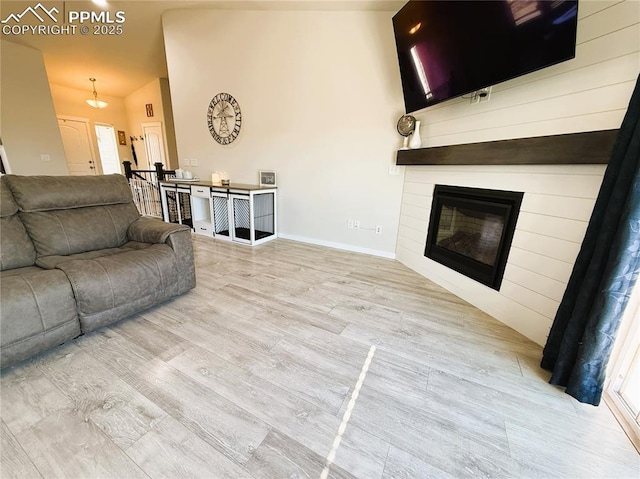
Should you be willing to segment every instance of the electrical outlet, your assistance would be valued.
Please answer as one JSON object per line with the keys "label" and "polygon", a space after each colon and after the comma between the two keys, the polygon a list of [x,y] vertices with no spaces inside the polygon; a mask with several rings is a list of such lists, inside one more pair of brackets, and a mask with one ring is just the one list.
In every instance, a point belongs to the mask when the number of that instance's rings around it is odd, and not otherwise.
{"label": "electrical outlet", "polygon": [[376,235],[381,235],[382,233],[382,226],[380,225],[376,225],[375,231]]}
{"label": "electrical outlet", "polygon": [[348,221],[348,229],[353,229],[354,227],[354,220],[350,219]]}
{"label": "electrical outlet", "polygon": [[198,166],[198,160],[196,159],[191,159],[191,166]]}
{"label": "electrical outlet", "polygon": [[400,173],[400,168],[397,166],[392,165],[392,166],[389,167],[389,175],[399,175]]}
{"label": "electrical outlet", "polygon": [[48,154],[41,154],[40,157],[42,162],[47,162],[51,161],[50,155]]}
{"label": "electrical outlet", "polygon": [[354,220],[354,229],[360,229],[360,221],[358,220]]}
{"label": "electrical outlet", "polygon": [[490,99],[491,95],[492,87],[488,87],[483,89],[478,92],[479,100],[479,102],[488,102]]}
{"label": "electrical outlet", "polygon": [[476,91],[471,94],[470,101],[471,104],[475,104],[483,102],[488,102],[490,99],[492,87],[488,87]]}
{"label": "electrical outlet", "polygon": [[191,159],[185,158],[181,160],[181,166],[186,167],[190,166],[190,160]]}

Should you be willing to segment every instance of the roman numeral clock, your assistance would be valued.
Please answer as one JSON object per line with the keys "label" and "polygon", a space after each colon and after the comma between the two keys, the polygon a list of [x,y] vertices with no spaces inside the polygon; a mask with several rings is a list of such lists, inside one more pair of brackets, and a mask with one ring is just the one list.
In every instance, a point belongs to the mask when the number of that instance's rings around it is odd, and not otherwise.
{"label": "roman numeral clock", "polygon": [[213,97],[209,105],[207,114],[208,126],[210,133],[217,142],[222,145],[227,145],[233,142],[237,137],[240,131],[242,121],[242,117],[240,107],[234,97],[227,93],[219,93]]}

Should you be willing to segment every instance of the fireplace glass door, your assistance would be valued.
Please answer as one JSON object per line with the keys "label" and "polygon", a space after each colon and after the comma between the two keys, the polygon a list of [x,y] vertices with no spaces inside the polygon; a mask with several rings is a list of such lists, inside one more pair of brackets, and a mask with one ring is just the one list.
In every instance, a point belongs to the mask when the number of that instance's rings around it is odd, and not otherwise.
{"label": "fireplace glass door", "polygon": [[[436,244],[448,250],[470,258],[489,266],[495,265],[498,258],[501,242],[504,236],[505,220],[505,214],[493,213],[486,212],[490,208],[476,209],[469,209],[464,203],[458,206],[451,204],[444,204],[441,209]],[[504,213],[508,213],[508,207]]]}
{"label": "fireplace glass door", "polygon": [[501,283],[523,193],[435,185],[435,189],[425,253],[427,257],[495,289],[499,289]]}

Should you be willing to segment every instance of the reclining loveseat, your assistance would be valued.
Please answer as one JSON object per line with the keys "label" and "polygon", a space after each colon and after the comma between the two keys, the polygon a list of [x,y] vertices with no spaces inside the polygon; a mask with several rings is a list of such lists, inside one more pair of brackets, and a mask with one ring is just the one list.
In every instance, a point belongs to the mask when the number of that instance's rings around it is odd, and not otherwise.
{"label": "reclining loveseat", "polygon": [[127,180],[122,175],[90,176],[27,176],[8,175],[0,177],[0,368],[5,367],[88,332],[122,319],[187,291],[195,286],[195,277],[191,231],[187,226],[164,223],[158,219],[141,216],[135,206]]}

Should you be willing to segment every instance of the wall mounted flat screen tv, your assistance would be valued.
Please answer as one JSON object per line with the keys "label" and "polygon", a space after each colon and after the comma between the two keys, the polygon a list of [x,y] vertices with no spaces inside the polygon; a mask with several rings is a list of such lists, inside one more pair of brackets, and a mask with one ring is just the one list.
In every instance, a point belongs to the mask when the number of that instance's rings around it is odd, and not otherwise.
{"label": "wall mounted flat screen tv", "polygon": [[537,70],[574,58],[575,54],[578,0],[410,0],[393,18],[393,22],[406,111],[410,113],[458,96],[464,95]]}

